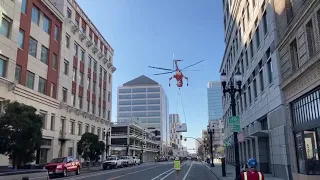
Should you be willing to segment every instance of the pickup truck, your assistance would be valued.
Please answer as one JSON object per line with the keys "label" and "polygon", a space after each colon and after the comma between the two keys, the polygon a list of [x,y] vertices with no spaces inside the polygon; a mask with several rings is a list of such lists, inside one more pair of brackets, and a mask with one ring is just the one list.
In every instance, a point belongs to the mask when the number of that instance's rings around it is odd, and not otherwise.
{"label": "pickup truck", "polygon": [[138,156],[133,156],[134,164],[135,165],[140,165],[141,163],[140,158],[136,157]]}
{"label": "pickup truck", "polygon": [[68,174],[69,172],[73,172],[77,175],[79,175],[80,174],[81,164],[80,162],[72,157],[68,156],[70,157],[65,157],[55,158],[45,165],[44,168],[47,170],[50,177],[50,178],[57,175],[65,177],[69,175]]}
{"label": "pickup truck", "polygon": [[112,157],[108,157],[103,163],[103,169],[105,170],[109,168],[117,168],[122,166],[122,162],[120,161],[118,157],[114,156],[110,156]]}

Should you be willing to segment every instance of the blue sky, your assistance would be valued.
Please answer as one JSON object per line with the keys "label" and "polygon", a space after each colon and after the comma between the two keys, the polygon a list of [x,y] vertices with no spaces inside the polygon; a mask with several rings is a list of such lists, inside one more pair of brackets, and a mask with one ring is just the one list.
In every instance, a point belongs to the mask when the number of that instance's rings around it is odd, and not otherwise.
{"label": "blue sky", "polygon": [[[193,71],[183,73],[189,78],[189,87],[185,86],[181,90],[188,128],[188,132],[183,134],[184,136],[201,137],[201,130],[206,128],[208,120],[206,90],[208,80],[219,80],[219,70],[224,50],[223,16],[221,0],[78,0],[78,2],[87,15],[96,26],[115,51],[114,58],[114,64],[117,69],[113,77],[113,105],[112,116],[115,121],[117,107],[116,106],[117,99],[116,94],[118,86],[143,74],[160,83],[164,88],[169,99],[170,113],[179,113],[182,121],[185,121],[180,100],[177,106],[177,94],[178,90],[173,80],[171,88],[168,85],[168,79],[171,75],[154,76],[157,70],[149,69],[148,65],[168,68],[172,68],[172,55],[175,54],[175,58],[184,60],[179,66],[184,67],[204,59],[206,61],[190,69],[202,71]],[[195,148],[195,140],[188,140],[185,144],[190,148]]]}

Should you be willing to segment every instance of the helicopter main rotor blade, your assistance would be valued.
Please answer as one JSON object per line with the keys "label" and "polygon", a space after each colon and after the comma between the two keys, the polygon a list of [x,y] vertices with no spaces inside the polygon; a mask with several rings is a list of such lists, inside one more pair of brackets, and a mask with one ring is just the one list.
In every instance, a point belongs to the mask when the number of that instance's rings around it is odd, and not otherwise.
{"label": "helicopter main rotor blade", "polygon": [[202,71],[200,70],[190,70],[186,69],[188,70],[182,70],[183,72],[188,71]]}
{"label": "helicopter main rotor blade", "polygon": [[184,70],[198,64],[204,61],[205,60],[202,60],[198,62],[188,66],[182,69],[183,70]]}
{"label": "helicopter main rotor blade", "polygon": [[175,71],[172,69],[162,68],[158,67],[149,66],[147,67],[157,69],[169,71]]}
{"label": "helicopter main rotor blade", "polygon": [[171,71],[169,72],[159,73],[153,75],[158,75],[169,74],[174,72],[176,71]]}

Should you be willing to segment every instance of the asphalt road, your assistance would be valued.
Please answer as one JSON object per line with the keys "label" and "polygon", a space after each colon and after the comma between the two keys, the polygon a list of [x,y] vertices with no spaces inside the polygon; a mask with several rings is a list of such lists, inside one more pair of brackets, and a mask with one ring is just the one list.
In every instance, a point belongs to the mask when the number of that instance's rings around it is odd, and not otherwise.
{"label": "asphalt road", "polygon": [[167,162],[155,163],[143,164],[143,165],[111,170],[100,171],[89,173],[82,174],[77,176],[73,175],[68,177],[62,178],[54,178],[57,180],[137,180],[196,180],[217,180],[207,166],[201,162],[187,161],[182,163],[181,170],[179,173],[178,178],[176,172],[173,168],[173,162]]}

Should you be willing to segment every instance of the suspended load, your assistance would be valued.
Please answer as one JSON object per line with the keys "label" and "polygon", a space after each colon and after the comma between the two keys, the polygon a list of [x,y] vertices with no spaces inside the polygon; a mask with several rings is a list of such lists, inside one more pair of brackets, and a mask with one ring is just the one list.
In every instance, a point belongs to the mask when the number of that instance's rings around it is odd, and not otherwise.
{"label": "suspended load", "polygon": [[175,129],[177,133],[178,132],[187,132],[187,124],[185,123],[183,123],[181,124],[175,127],[177,128]]}

